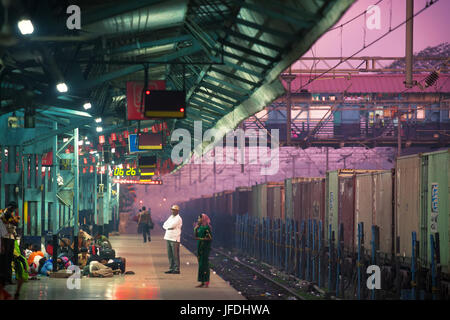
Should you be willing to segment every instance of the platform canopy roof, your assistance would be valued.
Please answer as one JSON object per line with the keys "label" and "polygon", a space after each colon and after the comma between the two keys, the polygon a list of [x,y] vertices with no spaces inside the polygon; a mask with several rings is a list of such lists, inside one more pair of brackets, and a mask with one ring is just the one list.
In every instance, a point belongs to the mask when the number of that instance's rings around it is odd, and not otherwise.
{"label": "platform canopy roof", "polygon": [[[167,121],[169,129],[183,128],[189,130],[193,138],[193,122],[201,119],[204,129],[216,128],[220,137],[237,127],[240,122],[259,111],[285,92],[279,75],[307,51],[318,38],[338,21],[355,0],[291,0],[283,1],[251,0],[131,0],[127,1],[103,0],[58,1],[54,0],[12,0],[10,6],[0,8],[0,22],[3,27],[0,36],[0,56],[4,67],[1,73],[0,114],[36,112],[38,124],[51,126],[49,121],[58,121],[60,132],[79,126],[82,135],[96,135],[94,118],[102,116],[104,133],[137,127],[137,121],[126,121],[126,81],[143,81],[146,69],[150,80],[165,80],[167,89],[179,90],[183,88],[183,78],[187,96],[187,118]],[[69,30],[66,25],[69,5],[78,5],[81,10],[81,30]],[[32,20],[35,30],[32,35],[21,36],[17,29],[17,20],[27,16]],[[172,145],[169,140],[159,155],[162,159],[170,157]],[[57,92],[55,84],[63,80],[70,90],[64,94]],[[141,128],[152,125],[159,120],[145,120],[140,123]],[[92,109],[85,111],[82,106],[88,100],[92,105]],[[4,19],[7,10],[8,22]]]}

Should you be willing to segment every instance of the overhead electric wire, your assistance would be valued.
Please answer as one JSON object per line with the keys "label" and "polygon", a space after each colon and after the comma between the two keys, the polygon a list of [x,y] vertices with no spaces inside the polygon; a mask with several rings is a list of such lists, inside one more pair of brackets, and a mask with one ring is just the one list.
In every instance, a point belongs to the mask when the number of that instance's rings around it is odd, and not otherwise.
{"label": "overhead electric wire", "polygon": [[361,52],[377,42],[385,37],[389,34],[408,22],[409,20],[414,18],[429,8],[434,4],[435,4],[440,0],[436,0],[428,5],[423,8],[416,13],[410,18],[404,21],[382,35],[370,43],[354,53],[350,56],[339,62],[334,66],[323,72],[314,78],[309,80],[306,84],[300,86],[295,92],[296,93],[300,92],[301,90],[314,81],[320,78],[337,68],[338,66],[354,57]]}
{"label": "overhead electric wire", "polygon": [[[350,23],[363,15],[365,15],[367,11],[368,10],[365,10],[353,18],[335,27],[328,30],[327,33],[334,30],[338,29]],[[373,5],[371,6],[376,6],[380,3],[384,1],[385,0],[380,0]]]}

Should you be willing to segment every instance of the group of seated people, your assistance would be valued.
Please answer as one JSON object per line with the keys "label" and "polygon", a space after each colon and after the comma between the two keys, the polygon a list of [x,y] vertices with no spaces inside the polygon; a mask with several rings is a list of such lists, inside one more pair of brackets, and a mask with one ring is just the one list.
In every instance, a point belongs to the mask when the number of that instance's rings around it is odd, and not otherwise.
{"label": "group of seated people", "polygon": [[[78,249],[77,264],[81,271],[82,276],[97,277],[111,277],[115,274],[125,274],[126,260],[127,259],[115,256],[115,252],[112,248],[111,244],[107,237],[100,235],[94,238],[90,236],[87,232],[81,230],[78,235]],[[49,276],[53,271],[53,245],[49,242],[45,245],[45,249],[43,245],[28,245],[24,251],[24,255],[28,263],[29,267],[30,276],[44,275]],[[57,269],[55,271],[68,269],[73,264],[74,258],[74,243],[67,238],[63,238],[59,240],[59,245],[57,249]]]}

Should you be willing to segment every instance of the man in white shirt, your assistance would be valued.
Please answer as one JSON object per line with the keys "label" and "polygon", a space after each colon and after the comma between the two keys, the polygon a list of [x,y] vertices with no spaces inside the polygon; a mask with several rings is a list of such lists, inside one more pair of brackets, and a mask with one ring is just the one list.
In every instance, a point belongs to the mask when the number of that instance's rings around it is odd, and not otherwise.
{"label": "man in white shirt", "polygon": [[180,245],[180,240],[182,223],[182,219],[179,215],[179,206],[174,204],[171,208],[172,215],[167,219],[163,225],[163,228],[166,230],[164,238],[167,242],[168,255],[170,267],[169,271],[164,272],[170,274],[180,274],[180,259],[179,255]]}

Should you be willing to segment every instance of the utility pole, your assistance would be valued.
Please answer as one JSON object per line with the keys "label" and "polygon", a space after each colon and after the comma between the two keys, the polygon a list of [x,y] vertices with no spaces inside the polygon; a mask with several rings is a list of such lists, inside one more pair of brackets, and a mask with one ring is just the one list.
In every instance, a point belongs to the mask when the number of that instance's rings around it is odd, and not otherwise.
{"label": "utility pole", "polygon": [[405,87],[410,88],[414,85],[413,80],[413,26],[414,4],[414,0],[406,0],[406,34],[405,57],[405,74],[406,72]]}
{"label": "utility pole", "polygon": [[291,144],[291,133],[292,129],[291,118],[291,102],[292,104],[291,97],[291,83],[295,78],[296,76],[291,74],[291,66],[289,69],[289,74],[284,74],[282,75],[282,79],[286,81],[288,85],[287,101],[286,110],[286,116],[287,120],[286,125],[286,144],[289,145]]}
{"label": "utility pole", "polygon": [[400,157],[401,155],[401,123],[400,110],[398,110],[397,115],[397,142],[398,146],[397,153],[397,157]]}

